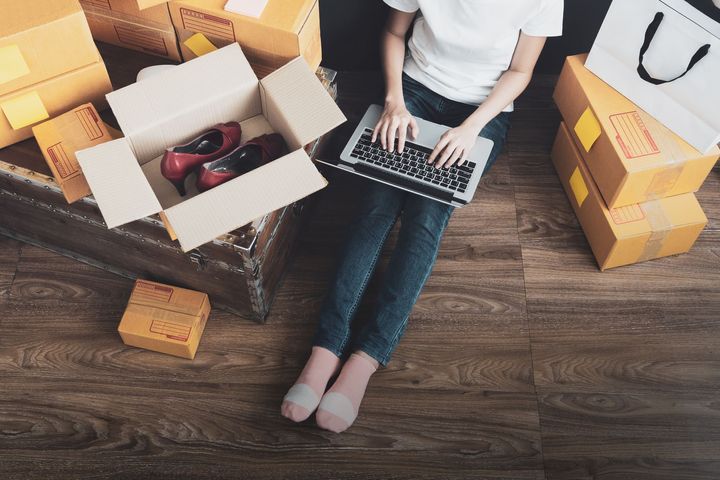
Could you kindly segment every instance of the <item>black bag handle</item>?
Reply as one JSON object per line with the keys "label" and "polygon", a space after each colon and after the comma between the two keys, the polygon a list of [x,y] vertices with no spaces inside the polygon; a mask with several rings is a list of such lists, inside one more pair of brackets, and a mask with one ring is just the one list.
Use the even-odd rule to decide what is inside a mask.
{"label": "black bag handle", "polygon": [[692,58],[685,72],[673,79],[667,80],[656,79],[649,74],[644,65],[644,57],[652,42],[664,18],[664,13],[658,12],[646,31],[645,40],[640,51],[639,60],[639,65],[637,70],[641,78],[647,82],[656,85],[661,85],[675,81],[683,77],[701,60],[709,53],[711,45],[707,44],[701,47]]}

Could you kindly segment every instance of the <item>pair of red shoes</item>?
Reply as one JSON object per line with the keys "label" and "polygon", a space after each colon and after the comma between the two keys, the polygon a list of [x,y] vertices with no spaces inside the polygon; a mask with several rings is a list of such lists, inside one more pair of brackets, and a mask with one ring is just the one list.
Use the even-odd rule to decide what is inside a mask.
{"label": "pair of red shoes", "polygon": [[237,121],[223,124],[219,124],[188,143],[167,149],[161,161],[161,174],[173,184],[181,196],[186,196],[185,181],[192,172],[197,172],[197,190],[204,192],[242,175],[284,155],[287,151],[287,145],[280,134],[263,135],[240,145],[242,129]]}

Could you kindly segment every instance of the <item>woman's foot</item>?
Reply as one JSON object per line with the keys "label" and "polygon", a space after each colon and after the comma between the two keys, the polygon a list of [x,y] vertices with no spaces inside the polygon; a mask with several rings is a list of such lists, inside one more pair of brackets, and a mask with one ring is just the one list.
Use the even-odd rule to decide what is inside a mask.
{"label": "woman's foot", "polygon": [[339,376],[331,388],[323,397],[319,405],[316,415],[317,424],[322,428],[339,434],[350,427],[356,418],[370,378],[378,367],[378,362],[362,351],[351,355],[343,367]]}
{"label": "woman's foot", "polygon": [[301,422],[307,419],[317,407],[330,379],[336,374],[340,367],[342,361],[337,356],[328,350],[321,347],[313,347],[311,355],[296,382],[286,395],[281,406],[281,415],[295,422]]}

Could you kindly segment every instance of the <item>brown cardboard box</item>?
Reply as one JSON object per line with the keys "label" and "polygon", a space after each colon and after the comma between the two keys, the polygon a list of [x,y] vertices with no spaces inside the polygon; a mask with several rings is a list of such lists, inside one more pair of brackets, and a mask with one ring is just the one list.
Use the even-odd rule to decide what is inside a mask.
{"label": "brown cardboard box", "polygon": [[53,119],[33,127],[33,132],[44,157],[64,195],[69,204],[91,194],[91,191],[81,171],[75,155],[76,151],[88,148],[112,140],[113,137],[91,103],[87,103]]}
{"label": "brown cardboard box", "polygon": [[693,245],[707,223],[707,219],[694,195],[690,193],[612,209],[607,208],[594,181],[566,124],[562,123],[553,148],[552,159],[561,181],[593,251],[601,270],[687,252]]}
{"label": "brown cardboard box", "polygon": [[586,54],[568,58],[553,96],[576,142],[583,150],[583,157],[608,206],[614,208],[674,195],[697,191],[717,161],[720,151],[717,147],[704,154],[699,152],[586,69],[584,65]]}
{"label": "brown cardboard box", "polygon": [[0,96],[0,149],[33,136],[32,125],[44,120],[63,114],[78,105],[89,102],[100,108],[107,106],[105,94],[113,90],[104,62],[99,61],[45,81],[5,95]]}
{"label": "brown cardboard box", "polygon": [[169,2],[172,19],[178,33],[182,54],[185,62],[198,56],[184,43],[195,34],[200,32],[216,47],[220,48],[234,42],[240,43],[244,53],[258,76],[262,78],[298,56],[303,56],[314,72],[320,64],[322,57],[319,8],[318,0],[270,0],[259,18],[240,15],[225,11],[224,6],[227,0],[179,0]]}
{"label": "brown cardboard box", "polygon": [[35,0],[31,2],[12,0],[0,0],[0,91],[1,96],[50,79],[96,62],[100,59],[82,10],[77,0]]}
{"label": "brown cardboard box", "polygon": [[86,14],[93,36],[96,40],[178,61],[182,60],[175,31],[172,22],[167,4],[158,5],[142,10],[138,8],[136,0],[79,0]]}
{"label": "brown cardboard box", "polygon": [[118,328],[124,344],[189,359],[195,357],[211,308],[207,294],[199,292],[142,280],[137,280],[126,309]]}
{"label": "brown cardboard box", "polygon": [[[190,251],[271,212],[298,201],[326,187],[327,183],[305,151],[305,147],[347,120],[321,82],[302,57],[298,57],[261,80],[257,78],[238,44],[234,43],[106,95],[110,106],[126,138],[109,142],[77,152],[77,158],[108,228],[114,228],[162,211],[184,251]],[[289,153],[205,193],[197,191],[191,175],[186,181],[187,193],[183,197],[161,173],[160,165],[166,148],[186,143],[214,125],[232,121],[241,122],[243,141],[272,132],[281,134],[289,149]]]}

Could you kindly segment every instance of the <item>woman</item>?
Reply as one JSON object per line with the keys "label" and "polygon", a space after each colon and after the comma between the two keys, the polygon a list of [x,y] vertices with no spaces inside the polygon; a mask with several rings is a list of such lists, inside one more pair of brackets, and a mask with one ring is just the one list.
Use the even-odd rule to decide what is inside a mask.
{"label": "woman", "polygon": [[[374,130],[374,138],[390,151],[404,149],[406,141],[419,133],[415,116],[453,128],[443,135],[428,160],[440,169],[465,162],[479,135],[495,142],[486,171],[502,150],[514,101],[527,87],[547,36],[561,35],[564,0],[383,0],[392,8],[382,41],[386,93],[384,114]],[[355,420],[370,377],[379,366],[385,366],[405,329],[411,310],[432,269],[443,233],[453,212],[453,207],[372,181],[368,187],[339,264],[335,279],[323,306],[311,356],[295,384],[285,397],[281,409],[282,415],[296,422],[305,421],[317,408],[316,421],[321,428],[337,432],[346,430]],[[351,322],[388,235],[399,216],[402,220],[398,243],[392,255],[373,315],[351,336]],[[406,33],[414,25],[406,59]],[[339,376],[326,393],[328,381],[339,372]],[[342,358],[351,352],[344,364]]]}

